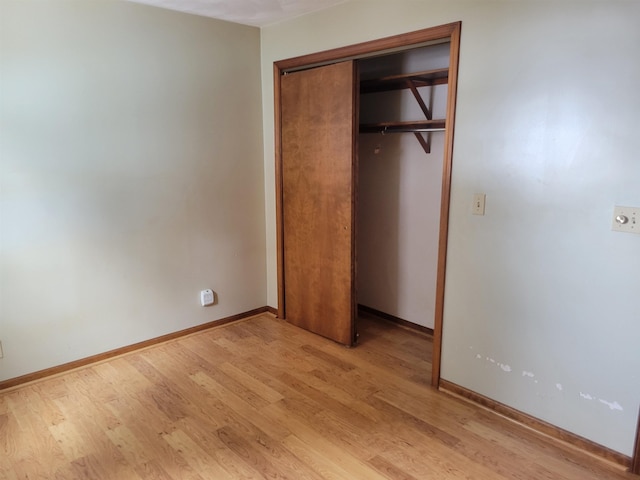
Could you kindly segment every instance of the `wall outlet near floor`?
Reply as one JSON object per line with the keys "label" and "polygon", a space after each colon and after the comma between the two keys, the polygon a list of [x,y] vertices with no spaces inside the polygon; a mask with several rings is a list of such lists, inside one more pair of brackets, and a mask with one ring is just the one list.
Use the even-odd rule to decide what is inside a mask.
{"label": "wall outlet near floor", "polygon": [[215,301],[215,297],[214,292],[210,289],[205,289],[200,292],[200,298],[202,307],[206,306],[213,305]]}
{"label": "wall outlet near floor", "polygon": [[613,214],[612,230],[615,231],[640,234],[640,207],[635,207],[615,206]]}

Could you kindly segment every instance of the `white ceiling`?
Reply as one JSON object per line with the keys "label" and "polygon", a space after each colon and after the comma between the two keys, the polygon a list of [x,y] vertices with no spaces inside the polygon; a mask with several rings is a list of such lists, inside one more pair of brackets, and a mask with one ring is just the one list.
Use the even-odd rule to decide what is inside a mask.
{"label": "white ceiling", "polygon": [[275,23],[327,8],[331,6],[343,3],[348,0],[128,0],[134,2],[146,4],[173,10],[230,21],[238,23],[260,27]]}

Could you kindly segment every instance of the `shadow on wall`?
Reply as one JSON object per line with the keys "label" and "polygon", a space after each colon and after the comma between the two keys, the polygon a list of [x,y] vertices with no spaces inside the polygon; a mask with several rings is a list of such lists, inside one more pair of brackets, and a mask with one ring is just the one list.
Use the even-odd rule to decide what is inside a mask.
{"label": "shadow on wall", "polygon": [[[402,161],[401,137],[397,134],[366,133],[359,136],[358,151],[359,155],[357,201],[357,235],[356,239],[357,269],[357,303],[394,315],[398,312],[399,286],[399,258],[400,172]],[[398,99],[397,92],[367,94],[360,97],[360,123],[373,123],[402,117],[402,106]],[[375,78],[401,72],[404,64],[402,56],[394,55],[379,59],[360,61],[361,79]],[[384,297],[380,297],[379,291],[385,292]]]}

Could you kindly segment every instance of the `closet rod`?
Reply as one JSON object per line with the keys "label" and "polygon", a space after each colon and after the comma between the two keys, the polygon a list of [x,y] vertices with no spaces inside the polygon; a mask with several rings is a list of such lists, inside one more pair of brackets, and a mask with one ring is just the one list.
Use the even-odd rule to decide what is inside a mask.
{"label": "closet rod", "polygon": [[440,132],[445,131],[445,128],[391,128],[381,127],[376,129],[370,128],[366,128],[360,129],[360,133],[379,133],[384,135],[390,133],[417,133]]}
{"label": "closet rod", "polygon": [[409,133],[432,132],[438,132],[445,131],[445,128],[408,128],[404,129],[391,129],[393,130],[381,129],[380,132],[381,134],[392,133]]}
{"label": "closet rod", "polygon": [[423,120],[403,122],[391,122],[377,123],[361,124],[359,128],[360,133],[382,133],[401,132],[416,133],[440,131],[444,131],[447,122],[443,119],[437,119],[435,120]]}

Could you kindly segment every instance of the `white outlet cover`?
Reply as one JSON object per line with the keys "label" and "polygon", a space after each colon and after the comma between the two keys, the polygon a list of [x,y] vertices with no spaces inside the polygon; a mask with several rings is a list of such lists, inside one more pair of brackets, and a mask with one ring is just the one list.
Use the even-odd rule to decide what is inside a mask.
{"label": "white outlet cover", "polygon": [[203,306],[209,306],[214,304],[215,298],[213,291],[210,289],[205,289],[200,292],[200,298],[202,307]]}
{"label": "white outlet cover", "polygon": [[615,206],[613,211],[612,230],[614,231],[630,233],[640,234],[640,207]]}

